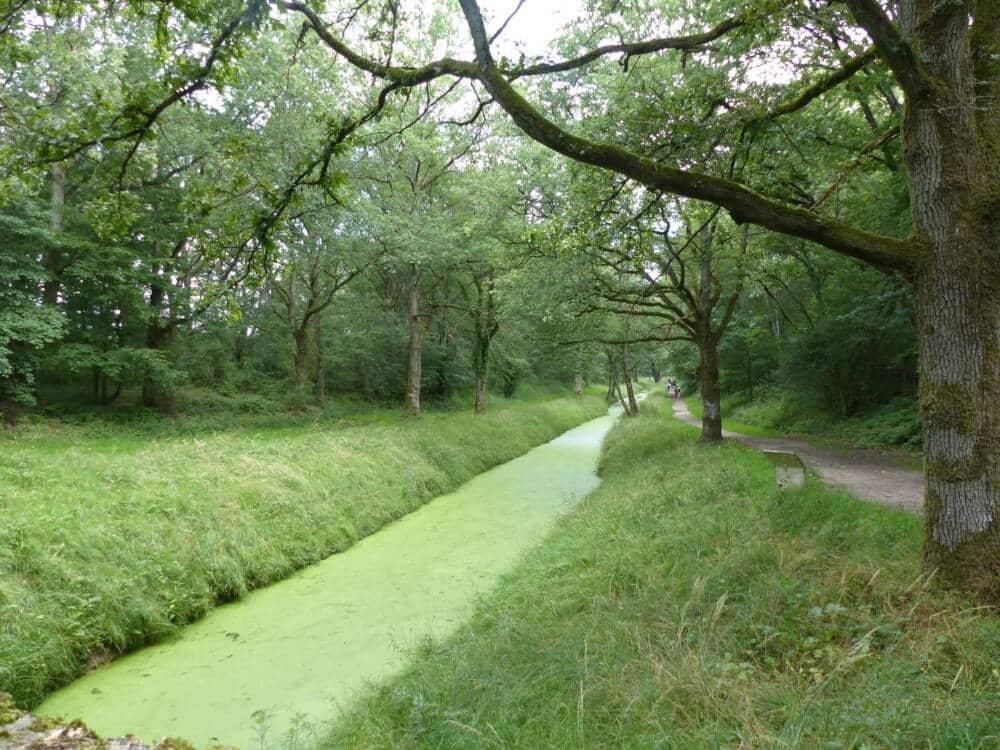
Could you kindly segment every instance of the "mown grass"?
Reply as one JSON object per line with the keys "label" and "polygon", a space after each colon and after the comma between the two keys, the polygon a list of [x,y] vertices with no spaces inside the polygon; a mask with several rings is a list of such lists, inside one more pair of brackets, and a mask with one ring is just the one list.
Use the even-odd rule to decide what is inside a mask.
{"label": "mown grass", "polygon": [[[811,404],[799,400],[792,394],[765,392],[748,401],[742,394],[723,397],[722,410],[726,428],[747,434],[764,435],[796,434],[861,448],[901,448],[911,453],[919,453],[922,449],[922,435],[918,405],[915,399],[900,397],[888,403],[876,406],[866,413],[845,418],[824,411]],[[701,401],[694,398],[688,400],[690,411],[700,417]]]}
{"label": "mown grass", "polygon": [[159,639],[213,607],[334,553],[486,469],[512,458],[607,409],[602,397],[592,394],[509,405],[480,418],[467,413],[432,414],[416,420],[390,415],[382,422],[363,423],[315,420],[306,424],[163,437],[46,422],[3,433],[0,446],[0,690],[12,693],[21,705],[31,706],[52,689],[82,672],[90,662]]}
{"label": "mown grass", "polygon": [[696,430],[667,418],[662,398],[657,408],[645,407],[639,420],[623,420],[609,437],[601,467],[605,483],[561,522],[551,537],[480,606],[473,620],[448,641],[423,646],[408,673],[373,694],[337,725],[323,747],[544,748],[987,748],[1000,746],[1000,619],[919,578],[920,519],[905,512],[860,501],[814,483],[803,490],[778,494],[767,459],[728,440],[721,446],[699,445]]}

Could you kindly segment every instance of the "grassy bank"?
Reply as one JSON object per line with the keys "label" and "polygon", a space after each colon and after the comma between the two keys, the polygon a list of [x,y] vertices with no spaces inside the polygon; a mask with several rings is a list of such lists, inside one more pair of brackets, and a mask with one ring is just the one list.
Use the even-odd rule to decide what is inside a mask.
{"label": "grassy bank", "polygon": [[816,485],[780,496],[774,489],[772,471],[765,458],[734,443],[711,447],[696,443],[697,430],[668,419],[661,399],[659,414],[646,407],[638,420],[623,420],[608,439],[602,466],[604,484],[562,521],[552,536],[482,604],[475,619],[450,640],[422,648],[408,674],[378,692],[342,722],[323,745],[333,747],[859,748],[996,748],[1000,727],[1000,619],[918,580],[921,520],[904,512],[854,500],[842,492]]}
{"label": "grassy bank", "polygon": [[[141,404],[138,390],[108,405],[92,404],[71,392],[62,395],[60,400],[48,400],[33,411],[23,414],[18,422],[21,432],[41,430],[75,438],[108,437],[112,438],[135,437],[144,439],[203,434],[220,431],[298,427],[343,420],[354,422],[395,422],[402,412],[400,401],[380,403],[357,396],[336,393],[317,402],[311,392],[300,392],[292,388],[281,391],[255,392],[187,386],[174,391],[174,413],[169,417]],[[488,410],[493,411],[566,396],[566,388],[559,384],[526,382],[519,385],[513,398],[491,393],[488,398]],[[471,391],[455,391],[446,399],[424,399],[422,406],[425,415],[470,410],[475,397]]]}
{"label": "grassy bank", "polygon": [[508,460],[607,409],[602,398],[591,393],[583,398],[540,399],[496,409],[482,418],[466,413],[430,414],[418,420],[400,418],[395,410],[370,423],[316,420],[303,424],[164,437],[137,431],[112,432],[86,425],[43,422],[2,434],[0,445],[0,687],[28,707],[53,688],[79,674],[91,661],[153,641],[197,617],[219,601],[232,599],[337,551],[492,466]]}
{"label": "grassy bank", "polygon": [[[915,454],[922,449],[921,425],[917,405],[914,399],[901,398],[874,408],[865,414],[844,418],[829,414],[794,399],[773,393],[765,394],[750,401],[741,396],[723,397],[722,410],[726,428],[746,434],[757,435],[774,435],[791,434],[807,436],[861,448],[901,448]],[[692,413],[700,417],[702,413],[700,400],[692,396],[686,401]]]}

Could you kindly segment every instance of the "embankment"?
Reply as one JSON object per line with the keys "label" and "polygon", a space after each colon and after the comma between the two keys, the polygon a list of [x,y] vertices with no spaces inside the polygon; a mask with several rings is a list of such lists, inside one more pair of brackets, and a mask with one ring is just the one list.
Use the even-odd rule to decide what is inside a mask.
{"label": "embankment", "polygon": [[488,415],[445,414],[352,427],[319,424],[288,429],[224,432],[197,437],[147,441],[99,439],[72,442],[38,433],[5,439],[0,464],[0,689],[11,693],[20,705],[31,706],[52,689],[82,673],[91,664],[164,637],[222,601],[231,600],[340,550],[493,466],[509,460],[607,409],[601,397],[589,395],[512,406]]}

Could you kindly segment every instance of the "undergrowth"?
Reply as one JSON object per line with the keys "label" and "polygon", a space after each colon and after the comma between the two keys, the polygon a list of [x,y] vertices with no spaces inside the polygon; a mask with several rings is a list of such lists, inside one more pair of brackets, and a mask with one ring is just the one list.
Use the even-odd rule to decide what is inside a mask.
{"label": "undergrowth", "polygon": [[697,430],[669,419],[661,398],[636,420],[622,420],[609,437],[602,463],[603,485],[558,524],[555,533],[481,604],[473,620],[447,641],[425,644],[407,673],[373,693],[324,740],[323,747],[519,748],[523,747],[666,748],[985,748],[1000,747],[1000,617],[936,589],[933,580],[920,575],[921,519],[909,513],[864,502],[816,483],[784,494],[777,492],[767,459],[728,440],[721,447],[698,444]]}
{"label": "undergrowth", "polygon": [[[722,410],[726,428],[749,434],[792,434],[813,436],[860,448],[901,448],[911,452],[919,452],[922,448],[921,423],[916,399],[902,397],[874,408],[865,414],[844,418],[829,413],[779,392],[766,392],[749,401],[744,396],[736,395],[723,397]],[[688,405],[692,413],[700,417],[701,401],[688,398]]]}

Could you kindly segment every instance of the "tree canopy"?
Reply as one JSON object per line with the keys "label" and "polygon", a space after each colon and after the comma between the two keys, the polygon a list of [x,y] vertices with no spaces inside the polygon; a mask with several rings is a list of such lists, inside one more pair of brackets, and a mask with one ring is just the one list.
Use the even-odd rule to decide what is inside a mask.
{"label": "tree canopy", "polygon": [[926,456],[926,566],[992,600],[1000,595],[1000,270],[996,222],[1000,205],[1000,11],[995,2],[759,0],[586,0],[576,21],[540,56],[497,54],[524,1],[489,15],[477,0],[309,3],[298,0],[17,1],[0,14],[2,221],[0,308],[0,405],[10,422],[41,394],[78,392],[105,404],[129,396],[169,412],[184,384],[245,389],[287,382],[302,403],[340,391],[402,402],[417,414],[423,391],[440,400],[468,388],[481,412],[490,382],[511,393],[521,379],[601,378],[630,385],[638,361],[657,375],[666,363],[698,377],[706,414],[705,439],[719,439],[722,390],[794,387],[845,417],[869,405],[918,396]]}

